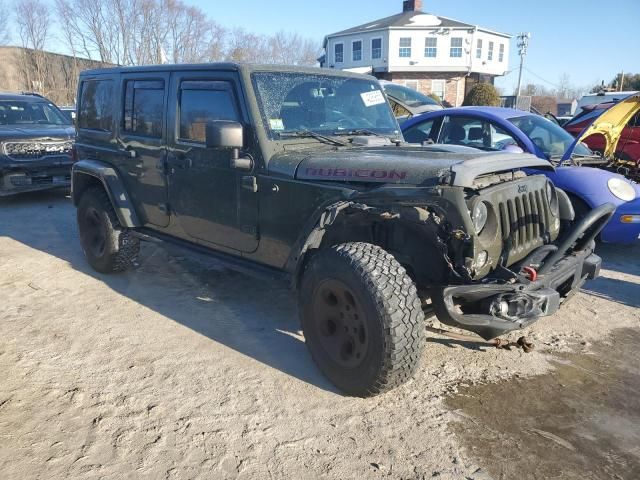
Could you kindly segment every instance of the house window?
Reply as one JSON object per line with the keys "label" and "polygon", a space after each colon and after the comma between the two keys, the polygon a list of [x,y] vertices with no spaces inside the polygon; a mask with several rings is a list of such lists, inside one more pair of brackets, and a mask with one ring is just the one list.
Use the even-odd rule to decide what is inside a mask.
{"label": "house window", "polygon": [[450,51],[450,57],[454,58],[458,58],[462,57],[462,38],[460,37],[453,37],[455,38],[451,38]]}
{"label": "house window", "polygon": [[399,57],[404,58],[410,58],[411,56],[411,38],[407,37],[400,38],[400,40]]}
{"label": "house window", "polygon": [[493,54],[494,42],[489,42],[488,51],[488,55],[487,59],[491,62],[493,58]]}
{"label": "house window", "polygon": [[417,80],[406,80],[405,82],[405,86],[414,90],[418,91],[419,83]]}
{"label": "house window", "polygon": [[352,60],[355,61],[361,61],[362,59],[362,41],[355,41],[353,42],[352,43]]}
{"label": "house window", "polygon": [[477,59],[481,59],[482,57],[482,46],[483,44],[482,39],[478,39],[477,41],[476,56]]}
{"label": "house window", "polygon": [[425,54],[424,52],[425,57],[431,58],[435,58],[437,55],[437,38],[432,38],[430,37],[425,39]]}
{"label": "house window", "polygon": [[445,80],[432,80],[431,92],[436,95],[442,100],[444,100],[445,96]]}
{"label": "house window", "polygon": [[371,40],[371,58],[374,59],[380,59],[382,56],[382,39],[380,38],[376,38]]}
{"label": "house window", "polygon": [[335,63],[342,63],[344,60],[344,45],[341,43],[336,43],[334,47],[334,57]]}
{"label": "house window", "polygon": [[499,49],[499,59],[498,57],[499,62],[503,62],[504,58],[504,54],[505,48],[504,44],[500,44]]}

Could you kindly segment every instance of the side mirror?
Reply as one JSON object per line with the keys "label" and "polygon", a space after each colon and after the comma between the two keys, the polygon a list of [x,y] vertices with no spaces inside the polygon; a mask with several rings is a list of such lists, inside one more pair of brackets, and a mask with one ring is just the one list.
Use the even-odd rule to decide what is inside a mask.
{"label": "side mirror", "polygon": [[240,149],[244,146],[243,132],[243,128],[241,124],[235,121],[221,120],[214,120],[206,124],[206,148],[219,148]]}
{"label": "side mirror", "polygon": [[512,144],[511,144],[504,146],[501,150],[505,152],[516,153],[524,153],[524,151],[520,146]]}

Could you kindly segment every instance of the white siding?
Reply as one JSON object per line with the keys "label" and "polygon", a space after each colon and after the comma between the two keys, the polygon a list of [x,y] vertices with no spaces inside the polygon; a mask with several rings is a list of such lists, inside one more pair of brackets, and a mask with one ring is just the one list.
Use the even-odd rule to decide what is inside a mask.
{"label": "white siding", "polygon": [[[326,49],[327,67],[343,69],[361,67],[383,68],[391,72],[469,72],[494,75],[503,75],[508,69],[510,38],[481,30],[465,29],[450,29],[448,34],[435,33],[438,29],[427,27],[421,30],[396,28],[387,30],[357,33],[328,38]],[[400,38],[411,37],[411,58],[399,57],[399,48]],[[425,41],[426,37],[437,38],[437,57],[425,57]],[[371,59],[371,38],[382,38],[382,57],[378,59]],[[450,57],[451,38],[462,38],[462,57]],[[363,44],[362,60],[357,62],[352,61],[352,43],[356,40],[362,40]],[[344,43],[344,63],[335,63],[334,47],[336,43]],[[476,59],[477,41],[480,37],[482,41],[482,59]],[[493,58],[490,62],[487,58],[489,41],[494,43]],[[504,61],[499,62],[500,44],[504,44]]]}
{"label": "white siding", "polygon": [[[343,69],[361,67],[371,67],[375,68],[386,67],[388,55],[388,31],[375,31],[342,36],[328,39],[326,49],[327,67]],[[372,59],[371,48],[371,40],[375,38],[382,38],[382,54],[380,59]],[[352,42],[359,40],[363,41],[362,50],[362,60],[353,62]],[[334,45],[337,43],[344,43],[344,63],[336,63],[334,56]]]}

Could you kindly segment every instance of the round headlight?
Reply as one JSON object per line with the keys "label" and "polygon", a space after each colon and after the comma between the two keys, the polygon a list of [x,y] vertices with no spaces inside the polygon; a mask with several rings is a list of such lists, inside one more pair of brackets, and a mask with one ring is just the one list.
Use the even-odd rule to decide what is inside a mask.
{"label": "round headlight", "polygon": [[632,184],[621,178],[613,177],[608,180],[607,184],[610,191],[614,196],[621,200],[626,201],[633,201],[636,197],[636,193],[634,188]]}
{"label": "round headlight", "polygon": [[472,219],[475,230],[479,234],[483,229],[486,224],[488,217],[488,210],[486,204],[481,201],[474,206],[472,214]]}
{"label": "round headlight", "polygon": [[555,187],[551,181],[547,181],[546,186],[546,194],[549,204],[551,212],[553,216],[558,217],[559,213],[559,204],[558,195]]}

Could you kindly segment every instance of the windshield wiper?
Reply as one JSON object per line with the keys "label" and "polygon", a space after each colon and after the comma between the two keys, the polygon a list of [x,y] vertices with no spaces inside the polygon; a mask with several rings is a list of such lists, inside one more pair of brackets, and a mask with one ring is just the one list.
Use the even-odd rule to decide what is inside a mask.
{"label": "windshield wiper", "polygon": [[313,131],[309,130],[298,130],[300,131],[279,132],[279,137],[282,138],[315,138],[315,139],[331,143],[338,146],[347,146],[347,144],[343,142]]}

